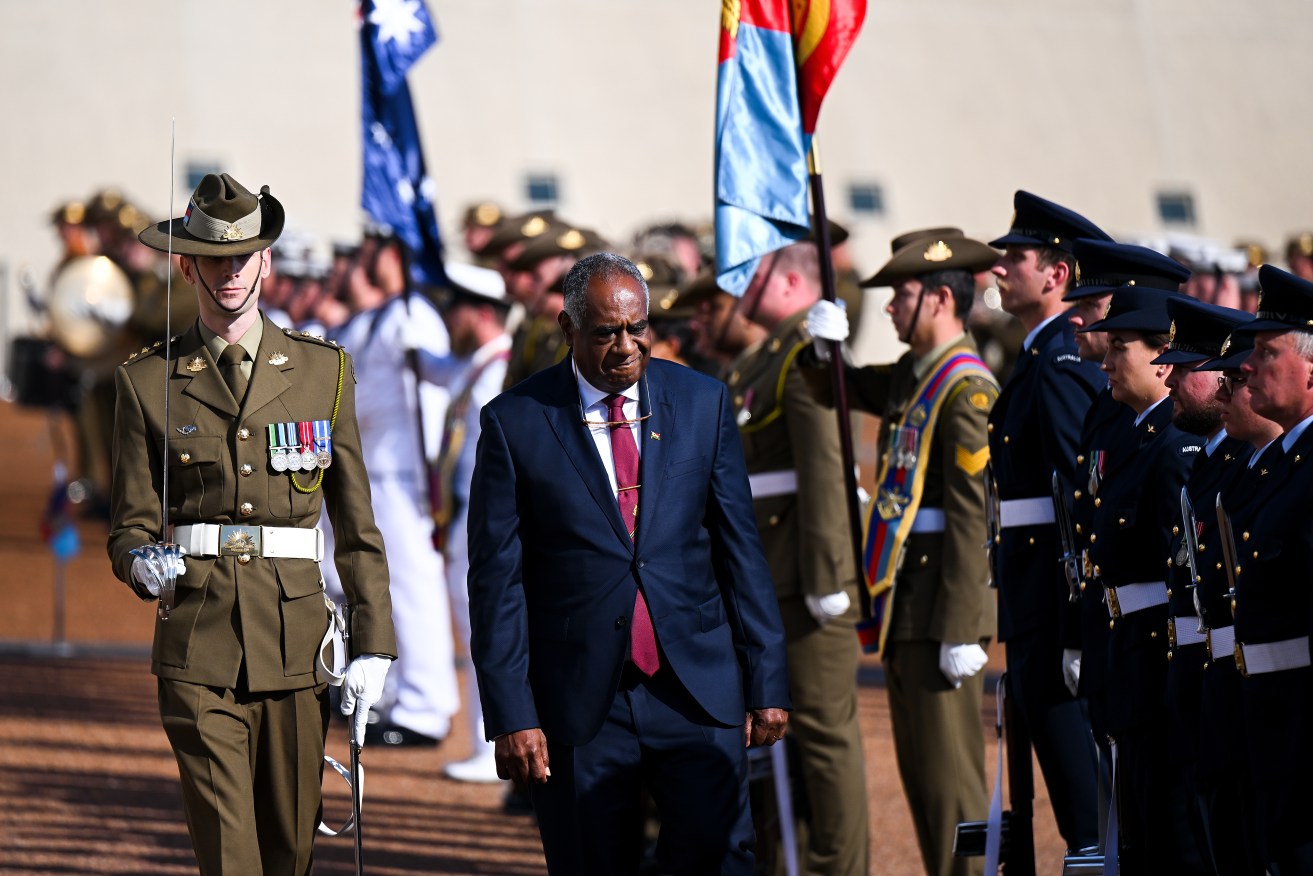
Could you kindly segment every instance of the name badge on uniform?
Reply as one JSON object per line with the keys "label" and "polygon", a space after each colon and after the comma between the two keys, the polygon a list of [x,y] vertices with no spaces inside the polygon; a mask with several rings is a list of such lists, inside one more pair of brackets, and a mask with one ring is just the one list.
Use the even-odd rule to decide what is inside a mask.
{"label": "name badge on uniform", "polygon": [[332,458],[331,453],[331,435],[330,422],[326,420],[316,420],[313,424],[316,455],[316,462],[319,468],[325,469],[331,465]]}
{"label": "name badge on uniform", "polygon": [[283,472],[287,470],[286,450],[284,446],[282,424],[271,423],[267,427],[271,465],[276,472]]}

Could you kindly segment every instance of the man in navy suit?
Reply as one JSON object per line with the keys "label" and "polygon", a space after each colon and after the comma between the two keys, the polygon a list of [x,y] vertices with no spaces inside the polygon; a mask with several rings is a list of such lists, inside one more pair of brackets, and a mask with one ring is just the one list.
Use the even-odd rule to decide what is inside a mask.
{"label": "man in navy suit", "polygon": [[748,810],[746,746],[778,742],[786,727],[789,707],[784,634],[754,518],[742,452],[725,386],[680,366],[651,358],[647,286],[635,265],[617,255],[603,253],[580,260],[565,280],[565,309],[558,318],[572,355],[501,395],[484,408],[469,510],[472,655],[500,774],[529,783],[551,874],[637,873],[641,844],[641,789],[647,787],[661,812],[662,828],[657,854],[663,873],[753,873],[753,834]]}

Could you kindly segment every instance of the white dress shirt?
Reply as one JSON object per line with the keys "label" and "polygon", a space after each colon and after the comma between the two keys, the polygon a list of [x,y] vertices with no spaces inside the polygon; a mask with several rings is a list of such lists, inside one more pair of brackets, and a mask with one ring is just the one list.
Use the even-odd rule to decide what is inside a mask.
{"label": "white dress shirt", "polygon": [[[572,359],[571,365],[577,382],[579,395],[586,421],[600,424],[608,421],[608,406],[605,400],[611,393],[596,388],[580,375]],[[587,427],[606,471],[613,493],[618,494],[609,428],[600,425]],[[631,421],[630,428],[641,456],[642,443],[639,439],[639,397],[638,384],[634,383],[620,394],[625,398],[622,408],[624,418]]]}

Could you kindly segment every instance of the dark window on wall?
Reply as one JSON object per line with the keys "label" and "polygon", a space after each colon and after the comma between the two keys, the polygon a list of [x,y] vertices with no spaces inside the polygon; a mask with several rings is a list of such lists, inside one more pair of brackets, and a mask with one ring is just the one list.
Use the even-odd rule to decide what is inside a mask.
{"label": "dark window on wall", "polygon": [[188,161],[186,165],[186,191],[191,192],[195,190],[206,175],[222,173],[219,165],[215,163],[202,161]]}
{"label": "dark window on wall", "polygon": [[1195,209],[1193,195],[1187,192],[1177,191],[1162,191],[1157,194],[1157,207],[1160,220],[1165,225],[1180,227],[1194,227],[1196,223]]}
{"label": "dark window on wall", "polygon": [[526,195],[531,204],[537,207],[554,206],[558,201],[558,180],[556,174],[550,173],[530,173],[526,180]]}
{"label": "dark window on wall", "polygon": [[884,214],[885,209],[883,190],[878,184],[870,183],[854,183],[849,186],[849,207],[853,213],[871,216]]}

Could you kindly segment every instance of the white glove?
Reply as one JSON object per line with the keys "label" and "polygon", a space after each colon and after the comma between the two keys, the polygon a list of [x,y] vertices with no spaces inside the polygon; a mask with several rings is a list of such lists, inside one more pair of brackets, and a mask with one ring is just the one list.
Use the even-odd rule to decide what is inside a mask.
{"label": "white glove", "polygon": [[381,699],[385,681],[392,659],[381,655],[366,654],[355,658],[347,667],[342,686],[341,713],[348,716],[354,715],[351,734],[353,744],[362,747],[370,708]]}
{"label": "white glove", "polygon": [[[132,577],[139,583],[153,596],[158,597],[166,574],[162,561],[158,559],[149,559],[139,556],[134,558],[131,570]],[[178,557],[175,561],[176,575],[180,576],[186,573],[186,566],[182,558]]]}
{"label": "white glove", "polygon": [[844,614],[852,604],[847,592],[841,591],[834,593],[818,596],[809,594],[805,596],[805,603],[810,613],[819,625],[824,626],[827,622]]}
{"label": "white glove", "polygon": [[1080,673],[1082,654],[1081,650],[1063,648],[1062,660],[1063,679],[1072,696],[1077,696]]}
{"label": "white glove", "polygon": [[944,677],[956,688],[961,686],[962,681],[977,674],[986,665],[988,658],[986,652],[979,644],[958,644],[940,643],[939,668]]}
{"label": "white glove", "polygon": [[819,360],[830,361],[830,341],[842,342],[848,338],[850,331],[845,302],[841,300],[833,303],[822,298],[809,308],[806,319],[806,330],[813,339],[813,347]]}

